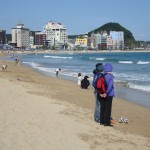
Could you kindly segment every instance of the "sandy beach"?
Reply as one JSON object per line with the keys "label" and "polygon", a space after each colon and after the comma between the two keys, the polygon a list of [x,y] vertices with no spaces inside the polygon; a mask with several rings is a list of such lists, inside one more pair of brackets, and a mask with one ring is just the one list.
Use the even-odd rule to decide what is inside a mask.
{"label": "sandy beach", "polygon": [[[0,70],[0,84],[1,82],[0,91],[1,91],[0,98],[0,150],[100,150],[98,149],[107,150],[150,150],[150,130],[149,126],[150,122],[150,109],[115,97],[113,101],[112,114],[116,124],[112,127],[104,127],[95,122],[94,123],[93,114],[95,104],[95,100],[92,88],[85,90],[80,89],[76,83],[58,78],[48,77],[36,72],[33,70],[22,65],[16,66],[14,62],[8,62],[0,59],[0,65],[7,64],[8,68],[4,71]],[[130,122],[127,124],[118,122],[118,119],[123,116],[127,117]]]}

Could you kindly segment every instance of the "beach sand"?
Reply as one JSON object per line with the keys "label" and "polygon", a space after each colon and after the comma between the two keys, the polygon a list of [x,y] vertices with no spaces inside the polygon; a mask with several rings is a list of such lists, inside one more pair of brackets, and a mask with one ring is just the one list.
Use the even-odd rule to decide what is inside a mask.
{"label": "beach sand", "polygon": [[[43,76],[42,74],[38,73],[33,70],[22,65],[15,66],[15,63],[2,60],[0,60],[0,65],[7,64],[8,68],[4,71],[0,70],[0,113],[0,150],[100,150],[98,149],[106,150],[150,150],[150,130],[149,126],[150,122],[150,109],[130,102],[122,99],[114,98],[112,110],[112,115],[115,121],[114,127],[104,127],[95,122],[94,123],[93,114],[95,104],[95,100],[92,87],[86,90],[80,89],[77,83],[57,78]],[[118,120],[121,116],[127,117],[130,122],[127,124],[118,122]]]}

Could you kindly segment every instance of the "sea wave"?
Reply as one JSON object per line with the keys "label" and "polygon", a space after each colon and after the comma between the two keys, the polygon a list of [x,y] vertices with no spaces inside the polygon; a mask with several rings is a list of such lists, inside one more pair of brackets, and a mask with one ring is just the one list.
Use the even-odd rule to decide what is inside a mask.
{"label": "sea wave", "polygon": [[69,57],[57,56],[44,55],[44,58],[48,58],[61,59],[72,59],[74,57]]}
{"label": "sea wave", "polygon": [[126,82],[131,81],[145,82],[147,82],[145,83],[150,82],[150,77],[149,79],[150,74],[149,73],[145,74],[141,72],[139,73],[132,73],[134,72],[126,73],[127,72],[117,73],[115,72],[113,73],[116,79],[117,78],[119,80],[124,81],[128,81]]}
{"label": "sea wave", "polygon": [[138,61],[137,64],[150,64],[150,62],[148,61]]}
{"label": "sea wave", "polygon": [[128,87],[131,88],[141,90],[148,92],[150,92],[150,86],[148,85],[142,85],[130,83],[128,83]]}
{"label": "sea wave", "polygon": [[118,61],[119,63],[132,64],[133,64],[133,61]]}
{"label": "sea wave", "polygon": [[33,62],[24,62],[22,63],[27,64],[33,67],[37,67],[42,66],[41,64]]}
{"label": "sea wave", "polygon": [[95,58],[95,60],[105,60],[105,58]]}
{"label": "sea wave", "polygon": [[126,81],[118,80],[114,80],[114,83],[118,85],[126,86],[127,87],[128,86],[128,82]]}
{"label": "sea wave", "polygon": [[116,80],[114,81],[116,85],[120,85],[126,87],[138,90],[147,91],[145,92],[150,92],[150,86],[148,85],[141,85],[129,82],[120,80]]}

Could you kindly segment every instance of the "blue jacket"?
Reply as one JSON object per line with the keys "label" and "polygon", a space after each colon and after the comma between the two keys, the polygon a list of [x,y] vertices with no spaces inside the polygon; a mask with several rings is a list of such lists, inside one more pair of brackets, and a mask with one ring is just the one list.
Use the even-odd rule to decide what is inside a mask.
{"label": "blue jacket", "polygon": [[115,96],[114,91],[114,85],[113,78],[114,78],[112,74],[108,73],[106,73],[105,78],[107,84],[107,88],[106,92],[107,96],[111,96],[114,97]]}
{"label": "blue jacket", "polygon": [[93,77],[93,80],[92,85],[96,90],[96,84],[98,79],[102,74],[103,73],[96,72]]}
{"label": "blue jacket", "polygon": [[108,63],[104,65],[104,73],[106,73],[105,77],[107,85],[107,89],[106,92],[107,96],[111,96],[114,97],[115,96],[114,91],[114,83],[113,78],[114,78],[112,73],[111,73],[113,69],[113,66],[110,64]]}

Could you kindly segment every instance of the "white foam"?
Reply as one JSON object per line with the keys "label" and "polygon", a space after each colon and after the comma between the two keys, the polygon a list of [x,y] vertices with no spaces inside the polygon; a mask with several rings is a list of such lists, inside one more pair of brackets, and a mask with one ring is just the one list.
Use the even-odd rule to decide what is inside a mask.
{"label": "white foam", "polygon": [[130,88],[137,89],[145,91],[150,92],[150,86],[148,85],[139,85],[131,83],[128,83],[128,87]]}
{"label": "white foam", "polygon": [[138,61],[137,64],[150,64],[150,62]]}
{"label": "white foam", "polygon": [[56,56],[44,55],[45,58],[49,58],[62,59],[72,59],[74,57],[64,57]]}
{"label": "white foam", "polygon": [[149,79],[150,74],[143,74],[142,72],[138,74],[132,73],[133,72],[129,73],[113,73],[115,77],[119,80],[124,81],[143,81],[144,82],[145,81],[150,82],[150,77]]}
{"label": "white foam", "polygon": [[88,58],[91,60],[95,60],[95,58],[93,57]]}
{"label": "white foam", "polygon": [[119,63],[132,64],[134,62],[132,61],[119,61]]}
{"label": "white foam", "polygon": [[97,58],[94,60],[105,60],[105,58]]}
{"label": "white foam", "polygon": [[23,63],[31,65],[33,67],[40,66],[42,65],[34,62],[23,62]]}

